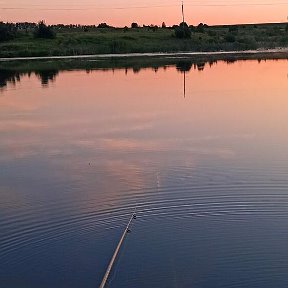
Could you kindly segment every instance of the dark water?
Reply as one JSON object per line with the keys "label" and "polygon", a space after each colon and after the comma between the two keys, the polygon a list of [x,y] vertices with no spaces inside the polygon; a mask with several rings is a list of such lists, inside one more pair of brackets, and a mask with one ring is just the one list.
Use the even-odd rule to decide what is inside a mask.
{"label": "dark water", "polygon": [[[248,61],[229,64],[222,62],[209,66],[184,69],[172,66],[157,69],[133,70],[81,71],[49,71],[45,73],[14,73],[1,75],[0,107],[0,288],[7,288],[87,288],[98,287],[121,235],[136,205],[137,214],[109,280],[109,287],[193,287],[197,288],[250,287],[288,287],[288,97],[288,61],[281,60],[264,62]],[[184,76],[186,81],[186,94],[184,99]]]}

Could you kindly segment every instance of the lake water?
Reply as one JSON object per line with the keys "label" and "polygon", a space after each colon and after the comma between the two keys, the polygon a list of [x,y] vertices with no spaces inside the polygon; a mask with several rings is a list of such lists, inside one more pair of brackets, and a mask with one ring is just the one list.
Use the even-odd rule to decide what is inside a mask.
{"label": "lake water", "polygon": [[280,288],[288,287],[288,82],[288,60],[273,61],[241,61],[233,63],[220,62],[204,66],[171,65],[152,69],[125,69],[54,71],[47,73],[21,73],[1,76],[0,111],[0,288],[87,288],[98,287],[113,253],[129,219],[137,205],[137,218],[133,221],[109,279],[109,288],[148,287],[168,288],[172,287],[219,288],[227,287]]}

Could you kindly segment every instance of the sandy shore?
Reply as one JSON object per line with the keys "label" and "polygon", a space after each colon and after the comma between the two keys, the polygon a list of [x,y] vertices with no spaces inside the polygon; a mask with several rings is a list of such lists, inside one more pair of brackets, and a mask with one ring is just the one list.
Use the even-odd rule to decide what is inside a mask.
{"label": "sandy shore", "polygon": [[204,52],[188,52],[166,53],[140,53],[118,54],[87,55],[67,56],[60,56],[38,57],[27,57],[5,58],[0,58],[1,62],[21,61],[42,60],[80,59],[89,59],[91,60],[115,58],[141,58],[145,57],[170,58],[174,58],[197,59],[211,59],[215,60],[230,59],[257,59],[261,58],[270,59],[283,59],[288,58],[288,47],[286,48],[282,48],[266,50],[261,50],[231,51]]}

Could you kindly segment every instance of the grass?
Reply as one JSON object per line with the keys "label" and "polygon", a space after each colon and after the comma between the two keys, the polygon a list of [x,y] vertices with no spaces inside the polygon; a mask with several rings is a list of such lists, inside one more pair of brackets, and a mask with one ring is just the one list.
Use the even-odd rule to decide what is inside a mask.
{"label": "grass", "polygon": [[155,31],[150,30],[146,28],[139,28],[126,30],[118,28],[95,28],[91,29],[87,32],[77,29],[62,29],[56,30],[57,35],[55,39],[37,39],[33,38],[32,32],[18,32],[16,38],[12,40],[0,43],[0,57],[22,57],[45,56],[88,55],[88,54],[133,53],[156,52],[203,51],[218,51],[222,50],[226,51],[256,49],[261,48],[265,49],[271,48],[288,47],[288,33],[285,22],[278,24],[267,24],[227,26],[214,26],[205,28],[201,33],[192,28],[192,34],[191,39],[179,39],[175,37],[174,30],[170,28],[160,28]]}

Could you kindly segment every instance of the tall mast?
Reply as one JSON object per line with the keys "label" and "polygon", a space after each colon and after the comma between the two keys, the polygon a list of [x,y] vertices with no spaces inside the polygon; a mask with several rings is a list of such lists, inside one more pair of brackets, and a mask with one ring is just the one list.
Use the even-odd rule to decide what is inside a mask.
{"label": "tall mast", "polygon": [[182,0],[182,21],[183,19],[182,23],[186,22],[185,21],[184,16],[184,3]]}

